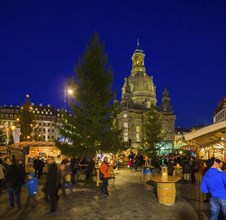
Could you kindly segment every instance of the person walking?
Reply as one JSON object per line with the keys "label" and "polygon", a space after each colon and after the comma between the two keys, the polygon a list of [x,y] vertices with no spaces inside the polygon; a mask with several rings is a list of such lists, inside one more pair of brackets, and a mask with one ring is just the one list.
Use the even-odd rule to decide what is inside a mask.
{"label": "person walking", "polygon": [[44,188],[45,198],[45,200],[48,200],[48,197],[50,197],[50,201],[51,205],[49,214],[54,214],[56,210],[56,197],[58,181],[57,182],[58,178],[57,166],[56,164],[53,157],[49,157],[47,162],[48,164],[48,169],[46,181]]}
{"label": "person walking", "polygon": [[185,158],[182,164],[183,170],[184,183],[186,183],[190,181],[190,169],[189,160],[186,159],[188,158]]}
{"label": "person walking", "polygon": [[64,189],[68,188],[69,189],[71,193],[73,193],[73,189],[72,178],[72,171],[71,167],[70,162],[68,159],[65,165],[65,178]]}
{"label": "person walking", "polygon": [[211,194],[210,203],[210,210],[211,214],[210,216],[210,220],[218,220],[219,214],[221,210],[224,218],[222,219],[226,219],[226,173],[218,170],[218,164],[215,160],[215,158],[212,158],[207,161],[207,164],[211,165],[211,166],[206,172],[203,178],[201,185],[201,191],[205,193],[209,193]]}
{"label": "person walking", "polygon": [[38,156],[37,158],[36,156],[36,158],[33,163],[33,167],[35,170],[35,174],[39,179],[41,175],[41,173],[40,175],[41,165],[41,161]]}
{"label": "person walking", "polygon": [[65,195],[66,197],[65,186],[65,164],[60,164],[58,175],[58,185],[56,194],[56,198],[59,199],[59,190],[61,189],[64,197]]}
{"label": "person walking", "polygon": [[93,170],[95,166],[95,163],[92,157],[90,159],[89,157],[88,163],[86,169],[86,182],[89,182],[92,177]]}
{"label": "person walking", "polygon": [[34,208],[35,208],[37,203],[36,199],[36,195],[38,190],[38,182],[37,178],[36,178],[34,173],[30,173],[28,176],[28,180],[25,184],[24,186],[28,188],[28,194],[26,204],[27,208],[31,203],[31,207]]}
{"label": "person walking", "polygon": [[101,162],[100,171],[101,172],[103,176],[102,180],[103,182],[101,188],[101,192],[104,194],[109,195],[108,188],[108,180],[110,177],[110,170],[108,161],[108,157],[104,157],[104,159],[102,163]]}
{"label": "person walking", "polygon": [[14,194],[16,198],[16,203],[18,208],[20,209],[21,207],[21,187],[23,183],[23,175],[20,168],[17,166],[16,161],[17,160],[12,160],[11,164],[8,169],[6,173],[6,177],[5,178],[8,189],[9,196],[10,208],[14,208]]}
{"label": "person walking", "polygon": [[20,169],[22,173],[23,177],[23,185],[25,183],[26,175],[25,166],[23,162],[23,160],[19,160],[18,162],[18,166]]}

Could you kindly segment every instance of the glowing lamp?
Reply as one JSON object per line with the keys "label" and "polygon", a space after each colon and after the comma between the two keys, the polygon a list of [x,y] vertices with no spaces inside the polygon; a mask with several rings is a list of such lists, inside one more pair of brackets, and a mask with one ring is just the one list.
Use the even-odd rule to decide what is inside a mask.
{"label": "glowing lamp", "polygon": [[163,181],[167,181],[168,179],[168,168],[165,166],[164,165],[161,169],[162,175],[162,179]]}

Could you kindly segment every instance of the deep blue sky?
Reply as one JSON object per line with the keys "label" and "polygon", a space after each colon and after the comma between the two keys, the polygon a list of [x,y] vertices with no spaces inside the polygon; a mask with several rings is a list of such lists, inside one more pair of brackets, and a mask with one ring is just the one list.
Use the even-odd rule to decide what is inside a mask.
{"label": "deep blue sky", "polygon": [[103,0],[36,0],[0,0],[0,105],[22,105],[26,93],[31,94],[31,101],[35,103],[51,104],[57,107],[63,107],[63,90],[64,80],[73,74],[73,67],[85,49],[85,44],[90,38],[94,32],[98,32],[101,40],[105,42],[106,48],[110,63],[114,71],[114,87],[118,92],[120,98],[124,78],[130,74],[131,66],[131,58],[136,46],[136,39],[140,39],[141,46],[146,54],[145,63],[148,75],[153,75],[157,91],[158,105],[161,100],[161,94],[165,85],[169,88],[173,107],[177,116],[176,125],[182,127],[190,127],[197,124],[211,123],[214,111],[220,101],[226,94],[226,0],[220,0],[135,0],[113,0],[109,1]]}

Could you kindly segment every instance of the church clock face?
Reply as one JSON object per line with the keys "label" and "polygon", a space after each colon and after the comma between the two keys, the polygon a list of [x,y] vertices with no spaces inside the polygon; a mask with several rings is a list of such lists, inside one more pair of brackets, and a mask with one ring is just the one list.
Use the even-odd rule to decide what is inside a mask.
{"label": "church clock face", "polygon": [[127,118],[127,114],[126,113],[122,115],[124,116],[122,117]]}

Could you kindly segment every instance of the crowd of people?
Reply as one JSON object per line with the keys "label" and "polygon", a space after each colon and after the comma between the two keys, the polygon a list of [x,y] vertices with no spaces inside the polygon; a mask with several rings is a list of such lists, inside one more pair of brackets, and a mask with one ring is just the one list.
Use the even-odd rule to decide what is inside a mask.
{"label": "crowd of people", "polygon": [[[21,207],[21,193],[22,187],[27,187],[27,198],[24,203],[25,207],[31,206],[31,208],[35,208],[37,204],[36,196],[38,192],[38,187],[39,181],[43,174],[43,169],[46,165],[47,169],[46,177],[44,178],[45,182],[42,189],[40,189],[44,194],[44,200],[50,203],[50,209],[49,213],[55,213],[60,194],[67,196],[66,190],[68,189],[70,193],[74,193],[73,184],[77,174],[84,173],[86,177],[85,180],[86,182],[90,182],[95,166],[100,162],[99,159],[96,161],[92,158],[74,158],[66,159],[68,158],[63,158],[59,155],[57,158],[49,157],[45,163],[37,156],[33,161],[33,167],[34,171],[26,175],[24,163],[22,160],[17,160],[14,156],[10,157],[6,157],[4,160],[0,159],[0,191],[3,189],[7,189],[9,196],[9,208],[11,209],[15,208],[15,204],[19,210]],[[106,156],[100,166],[100,172],[103,173],[101,192],[104,194],[109,195],[108,190],[108,180],[111,176],[111,167]]]}
{"label": "crowd of people", "polygon": [[[21,187],[27,187],[27,198],[24,203],[26,207],[30,206],[35,209],[37,203],[36,196],[38,192],[38,186],[40,178],[43,176],[43,169],[46,165],[47,172],[44,184],[42,190],[44,194],[44,200],[50,203],[50,209],[49,213],[55,213],[60,193],[64,196],[67,196],[66,189],[71,193],[74,193],[73,182],[78,174],[84,173],[86,177],[84,181],[88,182],[90,181],[95,167],[99,166],[100,176],[102,183],[100,190],[104,195],[109,195],[108,186],[108,181],[112,176],[112,169],[119,168],[119,160],[115,159],[109,164],[109,157],[104,157],[102,161],[100,158],[69,158],[71,159],[63,158],[59,155],[57,158],[49,157],[46,163],[45,163],[38,157],[34,159],[33,164],[34,171],[26,175],[24,163],[22,160],[16,160],[15,156],[5,158],[4,160],[0,159],[0,191],[5,188],[7,188],[9,199],[9,207],[14,209],[15,205],[20,209],[21,207]],[[224,167],[223,162],[218,159],[212,158],[206,161],[201,172],[203,179],[201,186],[201,190],[208,196],[206,201],[210,203],[211,216],[211,220],[226,219],[226,173],[222,172]],[[175,171],[175,167],[180,166],[182,169],[183,179],[184,183],[195,183],[195,173],[200,171],[200,165],[195,157],[191,157],[178,155],[163,156],[159,156],[154,160],[146,157],[141,154],[135,154],[132,151],[128,157],[128,168],[137,170],[138,167],[144,167],[148,164],[151,164],[161,171],[161,167],[167,166],[169,175],[173,175]]]}

